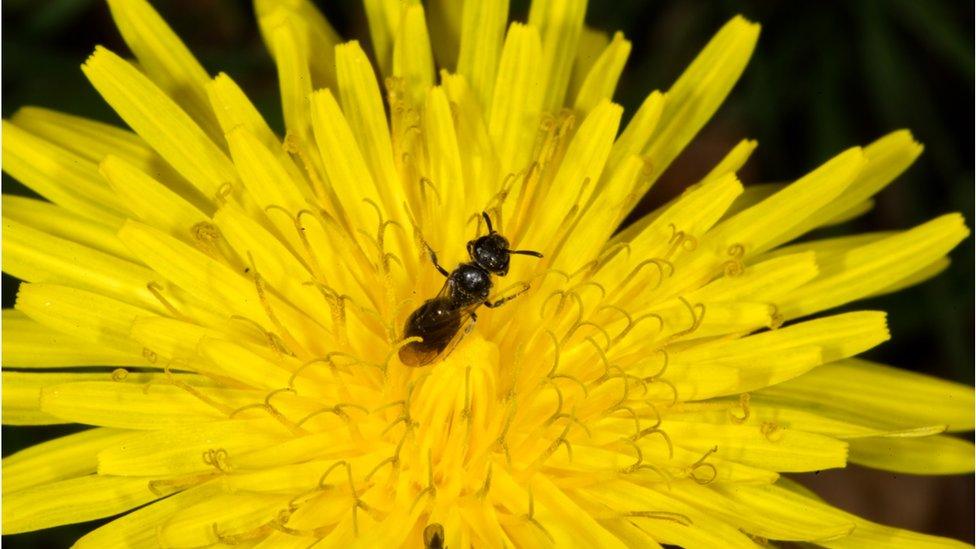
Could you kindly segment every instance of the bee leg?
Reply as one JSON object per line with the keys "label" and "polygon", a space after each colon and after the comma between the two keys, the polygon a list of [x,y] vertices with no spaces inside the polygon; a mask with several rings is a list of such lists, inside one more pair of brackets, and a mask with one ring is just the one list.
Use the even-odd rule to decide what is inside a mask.
{"label": "bee leg", "polygon": [[485,301],[484,305],[490,308],[495,308],[499,307],[507,302],[512,300],[524,293],[528,291],[530,288],[529,284],[525,283],[521,289],[512,294],[500,298],[495,300],[494,302],[490,301]]}
{"label": "bee leg", "polygon": [[445,277],[449,277],[450,273],[444,268],[439,264],[435,251],[434,251],[425,240],[423,243],[428,252],[430,258],[433,264],[438,271]]}
{"label": "bee leg", "polygon": [[470,321],[464,323],[463,330],[461,330],[460,336],[458,339],[462,338],[470,333],[474,328],[477,321],[477,316],[475,312],[470,312],[469,315]]}

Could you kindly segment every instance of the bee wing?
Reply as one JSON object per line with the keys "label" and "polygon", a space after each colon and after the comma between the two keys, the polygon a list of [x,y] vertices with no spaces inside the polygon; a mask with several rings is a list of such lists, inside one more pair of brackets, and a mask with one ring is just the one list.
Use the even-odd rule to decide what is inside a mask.
{"label": "bee wing", "polygon": [[442,287],[439,291],[435,298],[435,299],[440,298],[446,298],[450,296],[451,290],[453,286],[453,282],[449,276],[445,281]]}
{"label": "bee wing", "polygon": [[471,313],[481,304],[475,304],[465,308],[460,311],[461,317],[461,324],[454,335],[445,347],[439,358],[444,359],[453,351],[464,337],[474,328],[475,318]]}
{"label": "bee wing", "polygon": [[447,303],[453,285],[449,279],[434,298],[427,301],[415,312],[416,318],[411,319],[416,326],[423,326],[425,334],[428,340],[432,337],[436,340],[448,340],[450,334],[457,330],[458,319],[463,325],[470,313],[476,306],[463,308],[457,311],[457,315],[444,315],[441,307],[435,306],[435,303]]}
{"label": "bee wing", "polygon": [[399,353],[401,360],[405,364],[413,366],[422,366],[435,361],[449,345],[455,337],[466,317],[470,315],[454,308],[446,298],[437,297],[427,301],[411,314],[407,320],[404,332],[405,337],[420,337],[420,341],[411,342],[402,348]]}
{"label": "bee wing", "polygon": [[401,361],[406,365],[415,366],[423,366],[448,357],[462,340],[474,327],[474,317],[471,313],[477,306],[471,306],[459,311],[459,315],[448,321],[441,319],[431,325],[426,335],[428,339],[426,343],[423,342],[406,346],[400,352]]}

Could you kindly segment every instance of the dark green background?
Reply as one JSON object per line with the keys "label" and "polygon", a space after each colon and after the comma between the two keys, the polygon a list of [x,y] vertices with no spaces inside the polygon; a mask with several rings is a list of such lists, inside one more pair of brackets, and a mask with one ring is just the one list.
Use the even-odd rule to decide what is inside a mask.
{"label": "dark green background", "polygon": [[[641,208],[645,210],[662,203],[705,173],[742,136],[758,139],[760,146],[742,174],[746,183],[794,179],[848,146],[866,143],[894,129],[909,128],[927,148],[917,164],[878,197],[875,210],[834,233],[907,228],[945,212],[960,211],[973,224],[973,2],[897,0],[836,2],[718,1],[591,1],[586,22],[598,28],[623,30],[634,46],[616,98],[631,113],[650,89],[666,89],[712,33],[738,12],[764,25],[759,44],[745,75],[718,114],[656,186]],[[125,49],[104,4],[96,0],[5,0],[2,7],[2,113],[6,118],[23,105],[39,105],[109,121],[118,119],[89,86],[78,68],[97,43],[123,53]],[[953,253],[951,270],[934,280],[896,295],[860,302],[855,307],[888,310],[893,340],[867,354],[872,359],[973,384],[973,239],[968,239]],[[941,478],[911,477],[852,468],[802,478],[830,501],[878,521],[973,541],[973,475]],[[257,34],[250,2],[223,0],[153,2],[211,73],[228,71],[277,128],[281,126],[274,68]],[[93,525],[89,524],[3,538],[6,547],[65,547]],[[324,10],[343,35],[368,40],[358,1],[334,0]],[[3,428],[3,455],[71,428]],[[3,305],[12,305],[16,281],[3,275]],[[513,0],[513,16],[525,19],[527,1]],[[24,192],[23,188],[4,175],[4,192]]]}

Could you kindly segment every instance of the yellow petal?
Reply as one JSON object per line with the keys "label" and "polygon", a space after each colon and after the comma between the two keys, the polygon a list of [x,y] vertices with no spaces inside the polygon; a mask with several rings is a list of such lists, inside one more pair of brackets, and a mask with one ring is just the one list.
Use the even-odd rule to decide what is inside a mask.
{"label": "yellow petal", "polygon": [[442,71],[441,78],[443,86],[452,105],[452,110],[463,169],[466,179],[465,185],[469,203],[476,204],[486,204],[496,191],[498,178],[499,162],[489,134],[483,113],[487,111],[491,98],[487,97],[485,103],[480,104],[477,91],[470,88],[464,77],[457,75],[452,75]]}
{"label": "yellow petal", "polygon": [[[771,309],[767,303],[741,300],[726,302],[700,301],[695,304],[707,312],[696,323],[692,318],[692,314],[699,315],[689,311],[688,305],[679,299],[674,299],[646,308],[637,306],[632,309],[637,316],[657,315],[652,321],[636,325],[626,336],[620,339],[618,352],[622,353],[633,348],[645,348],[651,341],[664,345],[669,339],[706,338],[713,336],[728,336],[729,334],[746,333],[771,325]],[[629,305],[635,306],[640,303],[630,297],[615,301],[623,306]],[[692,332],[686,333],[690,328],[694,322],[696,326]],[[656,322],[659,316],[662,322]]]}
{"label": "yellow petal", "polygon": [[[560,451],[548,458],[545,465],[552,470],[552,478],[565,488],[597,485],[609,478],[620,478],[621,471],[629,470],[635,463],[634,452],[626,450],[613,435],[634,435],[633,421],[606,419],[591,424],[604,432],[594,430],[592,441],[606,436],[606,444],[615,444],[625,453],[589,446],[583,443],[573,443],[572,460],[568,454]],[[694,472],[699,479],[708,480],[711,476],[711,470],[693,471],[705,452],[696,442],[691,451],[679,445],[667,447],[661,438],[645,437],[639,441],[644,464],[656,466],[665,476],[645,468],[629,474],[634,481],[652,485],[667,486],[669,480],[681,481]],[[707,461],[716,467],[714,482],[725,483],[767,484],[776,480],[780,476],[764,466],[758,467],[748,466],[733,460],[719,458],[709,454]],[[617,421],[611,429],[610,421]],[[668,417],[672,417],[672,412],[668,410]]]}
{"label": "yellow petal", "polygon": [[199,344],[198,349],[201,355],[211,361],[218,368],[205,373],[213,373],[235,379],[241,383],[256,388],[271,390],[283,387],[288,387],[291,380],[291,373],[272,362],[261,357],[241,346],[224,340],[205,338]]}
{"label": "yellow petal", "polygon": [[4,308],[2,325],[3,335],[3,363],[6,367],[29,368],[42,368],[83,367],[95,365],[110,366],[145,366],[149,363],[140,355],[128,354],[106,345],[102,345],[81,339],[50,329],[31,319],[18,310]]}
{"label": "yellow petal", "polygon": [[182,425],[160,430],[137,432],[130,431],[115,444],[102,446],[97,453],[97,470],[100,475],[114,475],[131,477],[152,476],[172,476],[214,471],[216,467],[223,467],[229,472],[235,469],[235,458],[250,450],[277,444],[290,435],[272,418],[247,420],[232,420]]}
{"label": "yellow petal", "polygon": [[363,2],[367,18],[374,56],[381,74],[388,76],[391,72],[393,43],[396,32],[396,27],[399,23],[401,4],[400,0],[364,0]]}
{"label": "yellow petal", "polygon": [[[202,400],[184,388],[167,383],[170,378],[164,374],[130,374],[121,381],[81,381],[46,386],[41,390],[40,407],[43,412],[70,422],[127,429],[153,430],[226,418],[227,413]],[[197,376],[182,375],[177,377],[177,381],[217,400],[232,411],[250,402],[261,402],[257,394],[206,387],[213,384]],[[104,378],[111,374],[100,374]]]}
{"label": "yellow petal", "polygon": [[207,221],[207,216],[187,200],[135,166],[120,158],[109,154],[99,166],[99,170],[131,212],[146,223],[167,230],[173,235],[186,239],[190,236],[190,231],[193,226]]}
{"label": "yellow petal", "polygon": [[542,110],[555,111],[562,107],[567,90],[579,39],[583,25],[587,2],[583,0],[535,0],[530,7],[528,23],[538,29],[541,38],[542,52],[541,65],[535,67],[545,88],[542,106]]}
{"label": "yellow petal", "polygon": [[[709,180],[713,178],[720,177],[728,173],[737,173],[750,157],[752,153],[758,145],[757,141],[745,139],[737,143],[718,164],[717,163],[703,180]],[[751,187],[746,187],[744,193],[748,193]],[[740,196],[738,203],[742,201],[745,196]],[[727,211],[726,216],[730,215]]]}
{"label": "yellow petal", "polygon": [[938,260],[970,234],[960,214],[948,214],[912,229],[830,258],[818,258],[822,275],[799,290],[781,305],[783,314],[788,318],[806,315],[849,302],[875,293],[925,268]]}
{"label": "yellow petal", "polygon": [[3,193],[2,198],[3,215],[11,219],[54,236],[81,244],[126,259],[133,257],[129,251],[116,236],[117,226],[106,223],[106,219],[91,219],[77,214],[69,210],[46,201]]}
{"label": "yellow petal", "polygon": [[[356,40],[336,46],[336,59],[339,95],[341,99],[343,113],[355,138],[348,142],[346,146],[358,146],[376,185],[381,190],[380,197],[389,212],[398,212],[405,198],[398,173],[394,165],[392,144],[382,96],[372,65]],[[313,97],[313,122],[316,109]]]}
{"label": "yellow petal", "polygon": [[[472,207],[472,197],[468,195],[468,189],[472,187],[472,182],[468,181],[462,170],[462,159],[454,123],[452,109],[443,87],[435,87],[428,92],[422,120],[430,167],[430,178],[437,189],[440,199],[435,218],[438,222],[432,226],[424,226],[424,234],[430,245],[438,249],[447,251],[457,242],[465,238],[460,229],[467,227],[467,221],[471,213],[481,205]],[[449,265],[452,258],[449,253],[444,256]]]}
{"label": "yellow petal", "polygon": [[427,4],[431,41],[436,64],[441,67],[450,67],[452,70],[456,68],[461,39],[463,2],[452,0],[433,0]]}
{"label": "yellow petal", "polygon": [[823,205],[837,197],[855,179],[865,162],[864,156],[859,148],[854,148],[836,156],[817,169],[759,203],[723,222],[709,234],[709,241],[714,243],[724,252],[728,246],[737,243],[744,246],[747,254],[755,254],[782,242],[782,235],[815,213]]}
{"label": "yellow petal", "polygon": [[[209,83],[207,88],[212,105],[222,128],[225,133],[231,133],[240,128],[256,137],[264,147],[274,155],[278,162],[288,173],[289,181],[294,182],[305,181],[305,177],[286,151],[278,137],[271,129],[260,113],[234,81],[224,73],[220,73]],[[315,158],[309,157],[313,162]]]}
{"label": "yellow petal", "polygon": [[43,388],[63,382],[90,379],[105,379],[111,377],[108,373],[92,374],[94,373],[76,374],[50,373],[39,374],[35,373],[2,371],[3,388],[2,411],[4,424],[11,425],[46,425],[70,423],[45,412],[40,409],[40,396]]}
{"label": "yellow petal", "polygon": [[262,278],[294,306],[309,311],[322,311],[324,316],[330,309],[329,305],[318,291],[307,283],[314,278],[308,268],[276,237],[238,207],[232,204],[227,204],[213,217],[215,222],[230,245],[244,258],[250,253],[256,264],[260,266]]}
{"label": "yellow petal", "polygon": [[198,547],[220,543],[218,532],[223,535],[231,535],[237,533],[246,533],[277,518],[279,512],[286,507],[290,496],[259,494],[241,492],[232,494],[217,494],[204,501],[177,508],[171,517],[166,520],[159,532],[160,545],[172,547]]}
{"label": "yellow petal", "polygon": [[958,549],[971,548],[972,545],[957,540],[929,535],[885,526],[870,522],[851,515],[846,515],[855,523],[855,528],[851,535],[834,540],[818,543],[824,547],[841,549],[846,548],[854,549],[866,547],[882,547],[894,549]]}
{"label": "yellow petal", "polygon": [[612,99],[618,81],[631,49],[631,43],[625,39],[622,33],[617,32],[613,39],[590,69],[576,96],[574,109],[587,113],[603,99]]}
{"label": "yellow petal", "polygon": [[367,162],[357,146],[351,129],[330,90],[317,90],[312,96],[312,121],[319,150],[325,170],[342,207],[349,219],[348,224],[352,227],[368,227],[375,223],[376,213],[370,209],[369,201],[380,206],[379,192],[367,167]]}
{"label": "yellow petal", "polygon": [[[670,204],[663,207],[656,216],[653,212],[614,236],[612,242],[629,242],[631,251],[629,259],[624,259],[629,254],[617,254],[600,274],[611,271],[613,279],[605,278],[605,282],[615,285],[643,260],[653,258],[668,258],[672,255],[688,253],[687,246],[674,244],[678,231],[693,238],[697,235],[706,233],[742,191],[742,185],[732,173],[690,188]],[[681,279],[694,278],[682,275]]]}
{"label": "yellow petal", "polygon": [[[850,420],[884,429],[900,429],[937,424],[947,424],[950,431],[966,431],[974,429],[974,393],[972,387],[937,379],[932,377],[858,359],[849,359],[824,366],[779,386],[767,388],[762,393],[772,397],[815,407],[826,415]],[[860,387],[858,391],[843,389],[852,386]]]}
{"label": "yellow petal", "polygon": [[[197,345],[202,338],[209,336],[214,337],[225,335],[224,332],[202,327],[193,323],[160,316],[138,318],[133,324],[130,333],[131,338],[144,346],[163,359],[181,359],[186,360],[197,357]],[[194,363],[195,369],[198,364]]]}
{"label": "yellow petal", "polygon": [[852,182],[865,162],[860,149],[854,148],[838,155],[814,171],[757,204],[716,225],[697,245],[695,254],[685,254],[675,267],[679,272],[684,270],[684,276],[669,278],[661,291],[676,293],[703,284],[715,276],[720,267],[724,267],[732,255],[749,257],[781,243],[785,233],[815,213],[824,204],[833,199]]}
{"label": "yellow petal", "polygon": [[867,199],[837,209],[836,212],[832,212],[828,215],[824,215],[824,219],[821,226],[825,227],[829,227],[845,223],[857,218],[873,209],[875,203],[873,199]]}
{"label": "yellow petal", "polygon": [[924,282],[941,274],[950,266],[951,262],[946,256],[936,261],[910,275],[880,289],[872,293],[869,297],[872,297],[900,291],[904,289]]}
{"label": "yellow petal", "polygon": [[422,105],[428,88],[434,85],[434,61],[427,29],[423,6],[419,3],[404,5],[395,37],[393,55],[393,76],[405,79],[407,97],[413,105]]}
{"label": "yellow petal", "polygon": [[71,152],[32,134],[5,120],[2,123],[2,158],[3,170],[32,190],[56,204],[84,217],[110,224],[122,222],[121,207],[116,196],[98,175],[95,164]]}
{"label": "yellow petal", "polygon": [[499,523],[498,514],[493,506],[485,505],[481,501],[471,505],[461,507],[460,511],[462,517],[475,536],[483,541],[489,546],[514,546],[514,544]]}
{"label": "yellow petal", "polygon": [[3,459],[3,493],[15,492],[27,488],[96,472],[97,463],[96,456],[101,450],[111,447],[130,435],[130,432],[115,429],[95,428],[45,441],[13,454]]}
{"label": "yellow petal", "polygon": [[221,492],[214,481],[175,494],[123,516],[88,533],[75,543],[75,547],[82,549],[101,549],[107,547],[141,547],[158,545],[159,540],[157,527],[162,524],[178,510],[201,501],[207,501]]}
{"label": "yellow petal", "polygon": [[91,475],[47,484],[11,493],[5,491],[3,510],[3,534],[13,534],[92,520],[119,514],[161,497],[149,489],[149,479],[110,477]]}
{"label": "yellow petal", "polygon": [[[145,263],[214,312],[236,314],[252,319],[267,330],[282,331],[272,321],[261,302],[255,282],[200,251],[153,228],[134,221],[128,221],[119,232],[119,236]],[[284,303],[273,294],[265,292],[266,301],[270,309],[287,329],[286,333],[277,333],[290,344],[305,345],[317,341],[312,347],[316,349],[327,335],[298,310]],[[254,265],[259,274],[262,266]]]}
{"label": "yellow petal", "polygon": [[759,25],[737,16],[723,26],[669,90],[659,126],[644,152],[654,161],[651,180],[656,179],[713,115],[740,76],[755,46],[759,32]]}
{"label": "yellow petal", "polygon": [[[639,152],[657,124],[665,99],[659,92],[653,92],[645,100],[638,112],[614,147],[607,165],[610,171],[616,166],[616,155],[626,151]],[[686,189],[685,194],[690,193],[702,185],[735,175],[749,157],[756,145],[755,141],[744,140],[739,143],[698,183]],[[645,167],[635,186],[631,189],[623,208],[627,212],[633,209],[653,184],[654,159],[644,156]],[[631,238],[662,214],[672,204],[671,203],[643,217],[619,233],[615,240],[621,241]],[[725,210],[719,219],[724,220],[743,209],[743,196],[739,194]],[[742,188],[739,192],[748,193],[748,188]],[[751,205],[759,201],[755,200]]]}
{"label": "yellow petal", "polygon": [[[630,482],[612,481],[597,487],[581,491],[584,497],[605,505],[617,512],[612,515],[631,522],[642,529],[647,536],[660,543],[678,545],[684,547],[744,547],[755,548],[755,543],[736,528],[712,514],[687,504],[664,492],[644,487]],[[689,525],[684,519],[691,520]]]}
{"label": "yellow petal", "polygon": [[814,252],[820,262],[826,262],[833,261],[852,250],[897,234],[893,231],[878,231],[832,238],[813,240],[787,245],[765,253],[760,256],[764,258],[769,258],[810,251]]}
{"label": "yellow petal", "polygon": [[142,71],[190,115],[211,138],[220,144],[222,136],[207,97],[205,86],[209,80],[209,75],[179,38],[146,0],[109,0],[108,4],[116,25],[129,48],[135,55]]}
{"label": "yellow petal", "polygon": [[776,485],[752,486],[717,485],[712,489],[720,499],[709,502],[709,507],[735,524],[741,524],[743,529],[756,536],[778,540],[815,541],[819,542],[848,535],[855,529],[855,523],[849,515],[817,500],[806,498]]}
{"label": "yellow petal", "polygon": [[17,111],[11,119],[16,125],[43,139],[69,150],[97,164],[110,154],[117,155],[144,171],[153,173],[173,188],[190,189],[189,185],[145,142],[137,135],[131,131],[108,124],[60,112],[38,107],[24,107]]}
{"label": "yellow petal", "polygon": [[542,48],[537,27],[513,23],[510,27],[504,43],[488,117],[488,131],[495,145],[503,174],[520,171],[527,163],[538,128],[545,89],[538,70],[542,61]]}
{"label": "yellow petal", "polygon": [[11,118],[14,125],[35,135],[96,163],[110,153],[134,156],[148,160],[153,151],[135,134],[128,130],[93,120],[41,107],[27,106],[19,109]]}
{"label": "yellow petal", "polygon": [[[785,188],[787,184],[775,183],[761,183],[759,184],[750,184],[745,186],[743,192],[730,207],[727,211],[723,219],[727,219],[747,209],[752,207]],[[712,171],[716,171],[717,168]]]}
{"label": "yellow petal", "polygon": [[925,437],[876,437],[862,438],[850,441],[850,460],[855,463],[872,468],[901,473],[920,475],[968,474],[974,471],[974,447],[971,442],[948,436],[937,435]]}
{"label": "yellow petal", "polygon": [[471,86],[482,109],[487,109],[490,105],[501,53],[509,8],[509,0],[466,0],[463,4],[462,25],[457,73],[464,77]]}
{"label": "yellow petal", "polygon": [[[552,246],[557,243],[557,237],[569,219],[575,218],[594,192],[616,134],[623,108],[605,100],[589,114],[580,126],[572,140],[547,195],[539,196],[536,203],[542,210],[537,212],[524,240],[518,244],[528,249],[543,250],[553,250]],[[565,247],[559,257],[570,254],[569,262],[579,260]],[[558,259],[552,262],[559,268],[566,268],[562,261]]]}
{"label": "yellow petal", "polygon": [[[799,376],[817,365],[834,361],[862,352],[889,338],[884,313],[872,312],[858,312],[838,315],[809,321],[731,341],[717,341],[703,344],[671,354],[665,378],[675,383],[678,392],[684,400],[697,400],[710,397],[745,392],[776,384]],[[652,373],[661,369],[661,358],[655,357],[646,364]],[[668,388],[663,388],[660,394],[669,395]]]}
{"label": "yellow petal", "polygon": [[150,311],[91,292],[51,284],[33,283],[22,284],[18,293],[16,307],[38,322],[55,330],[83,340],[106,345],[121,352],[141,355],[142,347],[128,339],[129,329],[136,318],[155,315]]}
{"label": "yellow petal", "polygon": [[252,546],[256,549],[306,549],[309,542],[307,538],[296,536],[278,531],[272,531],[270,534],[257,544]]}
{"label": "yellow petal", "polygon": [[296,17],[305,24],[293,30],[302,32],[298,37],[304,51],[316,53],[307,58],[312,78],[313,88],[334,87],[336,80],[333,48],[340,42],[340,37],[320,11],[308,0],[255,0],[254,5],[263,38],[270,51],[275,52],[271,36],[273,29],[279,24],[282,17]]}
{"label": "yellow petal", "polygon": [[[370,282],[375,273],[366,259],[359,242],[347,236],[346,225],[339,220],[332,218],[305,216],[301,221],[302,236],[308,241],[307,246],[303,244],[298,250],[308,253],[306,260],[308,267],[330,282],[333,288],[341,288],[359,303],[368,303],[376,286]],[[349,262],[336,262],[335,257],[351,258]],[[377,215],[372,210],[372,216],[374,223]],[[300,281],[300,283],[309,282],[308,278]],[[356,206],[350,203],[349,207]]]}
{"label": "yellow petal", "polygon": [[[576,250],[573,264],[582,265],[590,258],[596,257],[629,211],[631,192],[644,172],[646,165],[642,159],[636,156],[630,156],[615,169],[613,175],[602,184],[580,216],[572,234]],[[576,269],[569,269],[570,273]],[[563,258],[568,261],[570,257]]]}
{"label": "yellow petal", "polygon": [[882,137],[864,148],[866,163],[852,184],[832,202],[823,206],[816,216],[810,218],[792,230],[788,239],[791,240],[828,221],[833,224],[846,215],[850,216],[859,208],[863,209],[870,204],[870,198],[886,186],[908,168],[922,152],[923,146],[915,141],[908,130],[899,130]]}
{"label": "yellow petal", "polygon": [[147,287],[156,275],[151,270],[129,261],[65,240],[55,237],[8,219],[3,219],[4,271],[25,281],[58,284],[88,290],[161,313],[163,309]]}
{"label": "yellow petal", "polygon": [[280,148],[281,143],[257,109],[240,88],[226,73],[219,73],[207,86],[209,97],[224,133],[229,133],[240,125],[253,134],[267,147],[272,150]]}
{"label": "yellow petal", "polygon": [[762,432],[771,440],[777,440],[782,429],[790,429],[842,439],[850,439],[877,436],[927,436],[944,432],[944,424],[904,431],[892,431],[869,427],[855,422],[855,419],[834,419],[821,413],[812,407],[779,401],[765,397],[763,391],[750,393],[751,397],[744,405],[742,399],[714,399],[703,402],[682,404],[680,409],[669,411],[668,417],[683,420],[723,424],[731,422],[740,425],[749,425]]}
{"label": "yellow petal", "polygon": [[[665,95],[658,91],[653,91],[646,97],[617,140],[614,145],[607,163],[607,170],[612,171],[622,161],[626,158],[633,155],[641,155],[658,125],[666,100]],[[646,182],[640,187],[634,189],[633,205],[637,202],[654,182],[653,178],[648,177]],[[649,159],[649,163],[654,163],[655,159]]]}
{"label": "yellow petal", "polygon": [[[740,273],[733,276],[725,276],[687,295],[686,298],[691,302],[747,300],[766,301],[777,301],[782,297],[791,295],[797,288],[815,278],[819,271],[813,252],[808,252],[776,258],[744,268]],[[743,268],[730,258],[729,269]]]}
{"label": "yellow petal", "polygon": [[[676,391],[682,399],[702,399],[746,392],[794,378],[823,363],[822,352],[814,346],[800,346],[779,353],[756,364],[733,364],[700,363],[693,365],[686,365],[682,363],[673,363],[669,365],[665,379],[674,385],[675,389],[659,385],[651,385],[648,392],[660,401],[670,401]],[[648,376],[660,370],[660,364],[656,364],[658,369],[640,373]]]}
{"label": "yellow petal", "polygon": [[[301,180],[294,180],[276,154],[260,141],[258,137],[243,126],[240,126],[230,132],[227,137],[234,163],[247,190],[260,207],[266,210],[270,206],[278,206],[294,214],[307,206],[306,195],[307,187],[301,187],[296,183]],[[287,227],[287,234],[295,234],[293,224],[285,218],[283,227]],[[306,99],[303,97],[301,109],[308,113]],[[270,213],[271,219],[282,220],[280,216]]]}
{"label": "yellow petal", "polygon": [[584,23],[579,39],[568,90],[568,97],[576,97],[586,77],[594,65],[610,43],[611,37],[606,31],[592,27]]}
{"label": "yellow petal", "polygon": [[582,508],[572,492],[562,490],[542,474],[532,482],[533,493],[535,500],[535,517],[543,524],[548,525],[547,529],[554,539],[556,546],[581,546],[606,548],[613,547],[624,547],[620,540],[607,531],[592,515]]}
{"label": "yellow petal", "polygon": [[95,51],[82,67],[83,71],[102,96],[116,111],[123,120],[165,159],[176,170],[208,198],[212,198],[223,184],[235,181],[236,175],[230,162],[224,154],[177,104],[135,68],[112,52],[98,46]]}
{"label": "yellow petal", "polygon": [[335,432],[325,432],[298,437],[293,437],[274,446],[255,449],[234,460],[242,470],[256,471],[251,477],[241,479],[242,483],[254,481],[250,489],[258,488],[268,476],[278,478],[281,474],[276,470],[283,465],[310,463],[318,459],[345,459],[356,463],[369,471],[378,462],[390,456],[395,447],[392,443],[374,446],[375,450],[369,454],[357,455],[361,447],[359,442],[338,439]]}
{"label": "yellow petal", "polygon": [[795,324],[779,329],[760,333],[733,341],[724,341],[702,344],[676,354],[683,360],[717,360],[725,362],[749,361],[745,357],[771,353],[778,349],[794,348],[806,345],[819,345],[824,352],[823,361],[827,363],[858,354],[888,339],[890,335],[887,330],[885,313],[873,311],[860,311],[829,316]]}
{"label": "yellow petal", "polygon": [[819,514],[825,511],[832,513],[840,513],[847,520],[854,524],[854,528],[848,536],[827,540],[818,540],[817,544],[827,547],[836,548],[884,547],[905,548],[958,548],[971,546],[957,541],[884,526],[864,520],[854,515],[832,508],[824,503],[818,497],[803,486],[786,478],[781,478],[775,487],[793,493],[799,504],[798,512]]}
{"label": "yellow petal", "polygon": [[283,115],[287,131],[299,136],[303,141],[308,141],[311,129],[309,118],[308,99],[313,87],[308,60],[310,55],[300,37],[305,34],[305,23],[295,15],[281,10],[274,26],[267,29],[270,45],[269,49],[274,55],[277,68]]}
{"label": "yellow petal", "polygon": [[717,445],[716,457],[754,467],[780,472],[800,472],[845,467],[847,459],[847,443],[830,437],[791,429],[784,429],[778,432],[775,437],[769,437],[759,429],[749,425],[721,425],[680,421],[671,421],[666,419],[661,427],[670,436],[676,445],[702,454]]}

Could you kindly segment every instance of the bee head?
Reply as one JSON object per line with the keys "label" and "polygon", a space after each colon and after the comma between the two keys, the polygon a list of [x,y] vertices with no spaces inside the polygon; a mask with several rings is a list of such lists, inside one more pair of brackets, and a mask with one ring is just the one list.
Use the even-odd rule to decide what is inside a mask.
{"label": "bee head", "polygon": [[510,256],[509,242],[506,238],[496,232],[488,235],[479,237],[474,240],[468,242],[467,248],[471,260],[492,274],[500,276],[504,276],[508,273]]}

